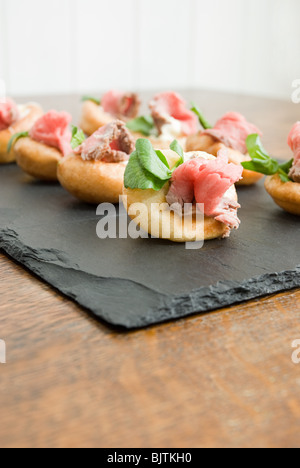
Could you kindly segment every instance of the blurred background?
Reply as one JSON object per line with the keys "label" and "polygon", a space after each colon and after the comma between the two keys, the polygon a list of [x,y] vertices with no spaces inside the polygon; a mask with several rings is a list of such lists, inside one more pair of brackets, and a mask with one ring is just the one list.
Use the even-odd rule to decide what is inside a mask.
{"label": "blurred background", "polygon": [[97,93],[112,88],[136,90],[190,89],[199,88],[268,96],[290,99],[293,81],[300,77],[300,0],[100,0],[10,0],[0,0],[0,79],[5,80],[8,94],[13,96],[47,94],[80,93]]}

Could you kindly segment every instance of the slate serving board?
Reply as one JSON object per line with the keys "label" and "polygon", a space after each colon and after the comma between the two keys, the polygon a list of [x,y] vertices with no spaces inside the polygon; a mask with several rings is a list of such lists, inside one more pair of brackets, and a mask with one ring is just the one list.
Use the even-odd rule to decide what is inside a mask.
{"label": "slate serving board", "polygon": [[186,250],[184,246],[157,239],[99,239],[96,234],[96,227],[100,218],[96,214],[96,208],[76,201],[57,184],[42,184],[29,178],[13,165],[0,167],[0,247],[12,257],[48,283],[89,311],[110,324],[131,329],[150,325],[196,313],[205,312],[251,299],[300,286],[299,218],[287,214],[276,207],[265,191],[262,184],[256,187],[239,189],[239,198],[243,208],[240,212],[241,228],[227,240],[207,241],[201,250]]}

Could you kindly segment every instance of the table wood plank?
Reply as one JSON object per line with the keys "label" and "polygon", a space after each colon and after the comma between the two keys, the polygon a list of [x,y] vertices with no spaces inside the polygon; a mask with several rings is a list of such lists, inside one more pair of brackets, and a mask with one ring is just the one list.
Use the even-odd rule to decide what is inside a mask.
{"label": "table wood plank", "polygon": [[300,291],[294,291],[209,314],[130,333],[120,333],[112,331],[88,316],[68,300],[60,297],[47,286],[1,255],[0,260],[1,299],[0,312],[0,334],[7,344],[7,364],[0,366],[1,421],[0,428],[0,445],[7,447],[23,446],[119,447],[174,447],[253,446],[299,446],[300,406],[300,367],[291,362],[292,341],[300,336]]}

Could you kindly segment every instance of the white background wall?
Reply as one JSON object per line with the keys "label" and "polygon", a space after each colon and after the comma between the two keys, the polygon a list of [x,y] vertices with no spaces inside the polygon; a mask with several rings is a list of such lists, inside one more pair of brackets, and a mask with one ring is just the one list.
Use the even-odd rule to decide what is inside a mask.
{"label": "white background wall", "polygon": [[207,88],[290,98],[293,80],[300,78],[300,0],[50,0],[0,0],[0,77],[6,81],[8,94],[16,95],[49,93],[98,92],[114,87],[128,89]]}

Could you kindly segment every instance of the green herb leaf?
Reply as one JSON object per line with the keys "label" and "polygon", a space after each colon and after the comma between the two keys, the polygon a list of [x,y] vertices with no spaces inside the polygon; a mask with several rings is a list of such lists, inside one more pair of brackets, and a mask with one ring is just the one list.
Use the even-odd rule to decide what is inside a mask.
{"label": "green herb leaf", "polygon": [[146,136],[150,136],[154,131],[155,127],[153,118],[150,116],[142,116],[136,118],[132,120],[127,123],[127,128],[132,131],[135,132],[140,133]]}
{"label": "green herb leaf", "polygon": [[83,102],[90,101],[98,105],[101,105],[101,100],[93,97],[87,96],[83,96],[82,99]]}
{"label": "green herb leaf", "polygon": [[282,182],[286,183],[291,181],[291,180],[287,174],[283,173],[279,173],[279,176],[282,181]]}
{"label": "green herb leaf", "polygon": [[159,150],[155,150],[156,153],[159,158],[168,169],[170,169],[169,163],[168,162],[164,154]]}
{"label": "green herb leaf", "polygon": [[272,175],[277,173],[279,169],[279,165],[277,161],[271,159],[267,160],[257,159],[259,158],[253,158],[252,161],[243,162],[242,164],[244,168],[249,170],[252,171],[261,173],[265,175]]}
{"label": "green herb leaf", "polygon": [[285,163],[279,165],[280,168],[284,173],[289,174],[291,168],[292,168],[294,160],[294,158],[291,159],[291,160]]}
{"label": "green herb leaf", "polygon": [[253,159],[269,160],[271,158],[270,157],[266,151],[263,146],[259,135],[257,134],[252,134],[247,137],[246,142],[247,147],[250,157]]}
{"label": "green herb leaf", "polygon": [[196,104],[192,103],[192,107],[191,110],[196,114],[199,119],[200,125],[205,129],[209,129],[213,128],[208,122],[205,118],[203,114],[197,106]]}
{"label": "green herb leaf", "polygon": [[138,154],[139,160],[143,168],[145,169],[157,178],[163,181],[169,180],[172,174],[166,159],[162,153],[157,154],[157,152],[153,149],[152,145],[149,140],[145,139],[138,139],[136,143],[136,150]]}
{"label": "green herb leaf", "polygon": [[288,175],[293,162],[292,160],[286,163],[280,165],[277,160],[270,157],[266,151],[263,146],[260,138],[258,134],[252,134],[247,137],[246,141],[246,145],[250,156],[252,160],[251,161],[243,162],[242,165],[245,169],[264,174],[265,175],[273,175],[278,173],[282,181],[285,182],[291,181]]}
{"label": "green herb leaf", "polygon": [[135,189],[141,189],[143,190],[150,189],[158,191],[164,186],[167,181],[163,181],[159,179],[152,174],[144,168],[140,161],[138,151],[136,151],[131,154],[130,159],[127,166],[125,171],[124,184],[126,188]]}
{"label": "green herb leaf", "polygon": [[126,188],[147,190],[148,189],[159,191],[168,181],[172,176],[172,171],[171,171],[167,160],[163,153],[159,150],[155,151],[152,146],[149,140],[145,139],[139,139],[136,143],[136,149],[131,155],[127,166],[125,172],[124,184]]}
{"label": "green herb leaf", "polygon": [[11,153],[10,152],[13,146],[20,138],[24,138],[29,136],[29,132],[27,131],[25,132],[20,132],[13,135],[9,141],[7,148],[7,153]]}
{"label": "green herb leaf", "polygon": [[170,148],[170,149],[177,153],[180,157],[173,169],[173,173],[174,171],[174,170],[184,163],[184,153],[183,149],[176,139],[171,143]]}
{"label": "green herb leaf", "polygon": [[71,145],[72,149],[74,149],[81,145],[86,139],[86,138],[83,131],[79,129],[75,126],[72,126],[72,134]]}

